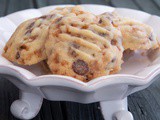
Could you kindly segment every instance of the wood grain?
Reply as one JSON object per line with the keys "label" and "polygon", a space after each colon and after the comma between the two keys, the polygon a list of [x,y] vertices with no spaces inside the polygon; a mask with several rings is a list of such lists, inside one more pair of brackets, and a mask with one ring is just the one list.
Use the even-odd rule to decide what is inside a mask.
{"label": "wood grain", "polygon": [[7,0],[7,11],[6,9],[7,13],[8,14],[21,10],[32,8],[35,7],[33,5],[33,1],[31,0]]}
{"label": "wood grain", "polygon": [[110,4],[110,0],[94,0],[94,3],[93,0],[80,0],[80,3],[83,4],[99,4],[106,5]]}
{"label": "wood grain", "polygon": [[133,0],[112,0],[111,2],[113,6],[118,7],[122,7],[126,8],[137,9],[137,10],[142,9],[138,6],[137,6]]}
{"label": "wood grain", "polygon": [[2,16],[6,14],[6,12],[7,8],[6,10],[7,4],[7,0],[0,0],[0,16]]}
{"label": "wood grain", "polygon": [[160,10],[158,6],[157,7],[157,3],[156,5],[152,0],[134,0],[135,3],[144,11],[152,14],[159,15],[160,15]]}
{"label": "wood grain", "polygon": [[38,7],[43,7],[49,5],[53,5],[66,4],[76,4],[74,5],[79,4],[80,4],[80,0],[36,0]]}

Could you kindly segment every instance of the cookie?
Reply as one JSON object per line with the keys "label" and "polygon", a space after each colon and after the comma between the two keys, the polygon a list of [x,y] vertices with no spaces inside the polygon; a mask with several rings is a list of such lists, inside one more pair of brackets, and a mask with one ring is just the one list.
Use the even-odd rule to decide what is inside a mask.
{"label": "cookie", "polygon": [[5,46],[3,56],[9,60],[16,63],[24,65],[30,65],[35,64],[41,61],[46,59],[46,55],[44,45],[46,40],[48,36],[48,32],[49,24],[56,18],[58,18],[62,16],[58,14],[51,14],[49,15],[45,15],[34,19],[28,20],[21,24],[16,30],[10,39]]}
{"label": "cookie", "polygon": [[69,14],[72,13],[76,14],[76,15],[84,13],[84,12],[87,13],[83,8],[84,7],[82,7],[78,5],[77,5],[73,7],[58,7],[51,11],[49,14],[56,14],[54,13],[58,14],[56,13],[63,15]]}
{"label": "cookie", "polygon": [[122,42],[122,37],[120,31],[112,27],[104,28],[99,25],[99,17],[87,12],[85,12],[78,14],[74,13],[65,15],[61,19],[57,19],[57,22],[52,23],[49,30],[49,39],[46,40],[45,46],[48,59],[47,63],[52,73],[55,74],[70,76],[78,79],[85,82],[89,81],[92,79],[102,76],[115,73],[120,70],[122,62],[122,55],[123,51]]}
{"label": "cookie", "polygon": [[120,16],[114,13],[105,13],[101,15],[100,14],[101,25],[105,26],[113,26],[121,31],[123,38],[123,45],[125,49],[136,50],[147,50],[151,48],[154,49],[158,47],[159,47],[157,38],[153,31],[153,29],[149,26],[140,22],[136,21],[136,20]]}

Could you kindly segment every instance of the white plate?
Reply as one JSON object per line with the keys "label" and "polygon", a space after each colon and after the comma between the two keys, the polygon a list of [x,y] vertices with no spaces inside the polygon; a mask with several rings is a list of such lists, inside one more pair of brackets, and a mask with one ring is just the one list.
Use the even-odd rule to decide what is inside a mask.
{"label": "white plate", "polygon": [[[12,105],[11,110],[14,115],[20,118],[26,119],[34,117],[37,113],[40,108],[43,98],[50,100],[67,101],[71,101],[83,103],[90,103],[100,101],[110,101],[121,100],[125,98],[130,94],[145,88],[152,83],[154,79],[160,72],[160,62],[159,57],[155,62],[150,62],[147,57],[142,57],[137,54],[123,64],[121,72],[118,74],[100,77],[93,80],[87,83],[84,83],[74,78],[58,75],[42,75],[40,68],[38,66],[28,67],[16,66],[1,56],[0,57],[0,74],[1,74],[8,78],[22,91],[22,95],[19,101],[15,101]],[[30,9],[14,13],[4,17],[0,18],[0,53],[2,53],[2,49],[18,25],[24,21],[28,19],[40,16],[52,10],[57,6],[49,6],[44,8],[36,9]],[[134,18],[151,26],[152,26],[160,41],[160,33],[159,35],[160,27],[160,19],[158,16],[154,16],[147,13],[135,10],[120,8],[115,8],[106,6],[98,5],[82,5],[85,9],[95,14],[99,14],[105,12],[111,12],[116,11],[121,15]],[[122,107],[115,106],[117,110],[109,110],[113,113]],[[27,112],[22,111],[27,107]],[[65,5],[57,5],[60,7]],[[111,119],[110,115],[107,119]]]}

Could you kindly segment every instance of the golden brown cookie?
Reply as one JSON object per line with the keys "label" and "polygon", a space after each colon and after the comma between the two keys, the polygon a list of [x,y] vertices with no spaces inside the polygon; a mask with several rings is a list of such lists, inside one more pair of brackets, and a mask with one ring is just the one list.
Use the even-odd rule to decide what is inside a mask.
{"label": "golden brown cookie", "polygon": [[114,13],[105,13],[101,15],[100,16],[100,22],[102,26],[113,26],[120,30],[122,34],[123,38],[123,45],[125,49],[135,50],[139,50],[141,49],[146,50],[151,48],[154,49],[158,47],[159,47],[157,38],[153,31],[153,29],[149,26],[145,24],[130,18],[123,17],[118,15]]}
{"label": "golden brown cookie", "polygon": [[46,40],[48,36],[48,32],[49,24],[56,18],[58,18],[62,15],[55,14],[51,14],[49,15],[41,16],[41,17],[29,20],[26,21],[19,26],[14,33],[10,39],[5,46],[3,56],[9,60],[16,63],[26,65],[30,65],[35,64],[45,59],[46,59],[46,55],[44,45]]}
{"label": "golden brown cookie", "polygon": [[84,8],[78,5],[77,5],[73,7],[58,7],[54,9],[54,10],[49,13],[52,14],[56,14],[54,13],[58,14],[56,13],[63,15],[70,14],[71,13],[78,14],[76,15],[80,14],[85,13],[83,12],[88,13],[83,9]]}
{"label": "golden brown cookie", "polygon": [[47,62],[52,73],[55,74],[70,76],[81,80],[82,81],[86,82],[97,77],[115,73],[120,70],[122,62],[122,56],[123,50],[122,43],[122,37],[120,31],[119,31],[113,27],[102,28],[99,24],[99,17],[87,12],[83,12],[78,14],[74,13],[68,14],[64,16],[57,20],[57,22],[53,22],[49,30],[49,38],[46,42],[45,46],[48,59]]}

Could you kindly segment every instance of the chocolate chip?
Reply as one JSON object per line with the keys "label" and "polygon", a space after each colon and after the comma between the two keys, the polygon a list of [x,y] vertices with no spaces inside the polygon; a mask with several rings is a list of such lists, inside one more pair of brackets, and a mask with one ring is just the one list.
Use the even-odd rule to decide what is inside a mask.
{"label": "chocolate chip", "polygon": [[108,48],[106,44],[102,45],[105,47],[103,48]]}
{"label": "chocolate chip", "polygon": [[149,37],[150,42],[151,41],[154,41],[153,35],[152,33]]}
{"label": "chocolate chip", "polygon": [[69,54],[74,57],[77,57],[79,55],[71,48],[69,48]]}
{"label": "chocolate chip", "polygon": [[88,71],[89,73],[89,69],[88,64],[84,61],[79,59],[77,60],[74,62],[73,61],[72,67],[73,71],[79,75],[85,75]]}
{"label": "chocolate chip", "polygon": [[53,16],[53,18],[57,15],[53,14],[48,16],[50,17],[48,18],[52,18]]}
{"label": "chocolate chip", "polygon": [[35,22],[33,22],[25,29],[30,29],[34,26]]}
{"label": "chocolate chip", "polygon": [[114,58],[110,61],[113,63],[116,61],[116,58]]}
{"label": "chocolate chip", "polygon": [[16,59],[19,59],[20,58],[20,54],[21,53],[17,52],[16,57]]}
{"label": "chocolate chip", "polygon": [[26,45],[22,45],[21,47],[20,45],[20,50],[27,49],[28,49]]}
{"label": "chocolate chip", "polygon": [[92,54],[93,57],[95,57],[95,54]]}
{"label": "chocolate chip", "polygon": [[112,41],[111,39],[111,44],[114,45],[118,44],[117,43],[117,42],[114,38]]}
{"label": "chocolate chip", "polygon": [[56,22],[57,23],[61,21],[63,17],[61,17],[57,19]]}
{"label": "chocolate chip", "polygon": [[101,18],[99,21],[99,25],[100,24],[103,22]]}
{"label": "chocolate chip", "polygon": [[26,31],[25,34],[26,35],[31,33],[33,29],[30,29]]}
{"label": "chocolate chip", "polygon": [[71,54],[73,57],[77,57],[79,55],[74,51],[72,51]]}
{"label": "chocolate chip", "polygon": [[112,20],[111,22],[112,26],[114,23]]}
{"label": "chocolate chip", "polygon": [[72,46],[77,49],[79,49],[81,47],[77,44],[73,43]]}
{"label": "chocolate chip", "polygon": [[42,15],[44,16],[39,17],[39,19],[46,19],[47,17],[47,15]]}

